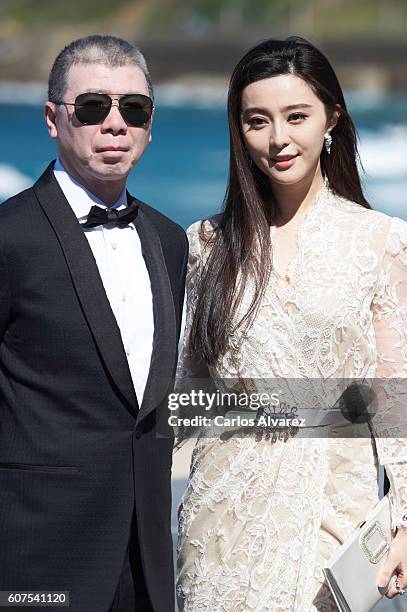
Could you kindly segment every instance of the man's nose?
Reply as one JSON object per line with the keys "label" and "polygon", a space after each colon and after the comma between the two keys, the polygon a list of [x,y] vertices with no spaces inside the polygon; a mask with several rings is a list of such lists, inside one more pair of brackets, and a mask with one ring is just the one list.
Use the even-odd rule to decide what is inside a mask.
{"label": "man's nose", "polygon": [[120,112],[119,107],[119,100],[113,100],[112,105],[107,116],[104,120],[101,127],[103,131],[115,133],[121,133],[127,131],[127,125]]}

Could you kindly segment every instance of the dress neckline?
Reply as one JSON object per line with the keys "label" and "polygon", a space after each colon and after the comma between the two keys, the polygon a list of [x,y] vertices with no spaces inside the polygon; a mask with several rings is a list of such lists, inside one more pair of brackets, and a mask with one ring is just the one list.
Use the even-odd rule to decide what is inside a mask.
{"label": "dress neckline", "polygon": [[271,274],[275,277],[280,287],[285,288],[291,286],[295,275],[294,270],[299,257],[304,233],[307,227],[314,217],[316,213],[320,211],[329,201],[332,193],[326,176],[323,184],[317,193],[313,202],[309,207],[297,228],[295,239],[296,247],[295,253],[289,261],[283,274],[276,269],[273,264],[273,240],[278,229],[275,225],[270,225],[270,233],[272,256]]}

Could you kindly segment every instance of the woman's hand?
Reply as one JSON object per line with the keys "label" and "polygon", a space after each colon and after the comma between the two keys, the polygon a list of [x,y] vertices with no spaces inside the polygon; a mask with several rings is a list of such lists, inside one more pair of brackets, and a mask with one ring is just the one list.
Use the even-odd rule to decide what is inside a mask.
{"label": "woman's hand", "polygon": [[402,528],[397,531],[396,535],[393,539],[391,545],[387,558],[380,572],[378,579],[378,586],[383,589],[389,586],[388,591],[384,594],[390,599],[397,595],[398,591],[395,586],[395,578],[397,578],[397,582],[400,589],[407,589],[407,528]]}

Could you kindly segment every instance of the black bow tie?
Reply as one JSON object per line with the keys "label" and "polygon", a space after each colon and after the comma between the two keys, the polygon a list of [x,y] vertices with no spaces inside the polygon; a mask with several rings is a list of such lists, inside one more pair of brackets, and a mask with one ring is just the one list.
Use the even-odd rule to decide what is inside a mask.
{"label": "black bow tie", "polygon": [[126,225],[132,222],[136,218],[138,211],[138,202],[133,202],[132,204],[121,210],[102,208],[96,205],[92,206],[88,215],[86,222],[81,224],[82,227],[89,228],[113,222],[123,225]]}

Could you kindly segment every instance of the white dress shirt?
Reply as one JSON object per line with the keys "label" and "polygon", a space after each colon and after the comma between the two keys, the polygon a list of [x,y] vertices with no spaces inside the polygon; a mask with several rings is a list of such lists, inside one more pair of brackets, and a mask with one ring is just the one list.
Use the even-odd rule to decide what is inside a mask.
{"label": "white dress shirt", "polygon": [[[120,330],[122,340],[139,405],[141,404],[149,370],[152,350],[154,327],[151,285],[148,273],[142,253],[140,240],[133,223],[126,226],[103,225],[83,230],[95,258],[106,294]],[[54,175],[80,223],[85,221],[91,206],[96,205],[106,209],[108,206],[87,190],[65,171],[59,159],[54,164]],[[111,208],[122,209],[127,206],[127,193],[124,189],[118,200]]]}

